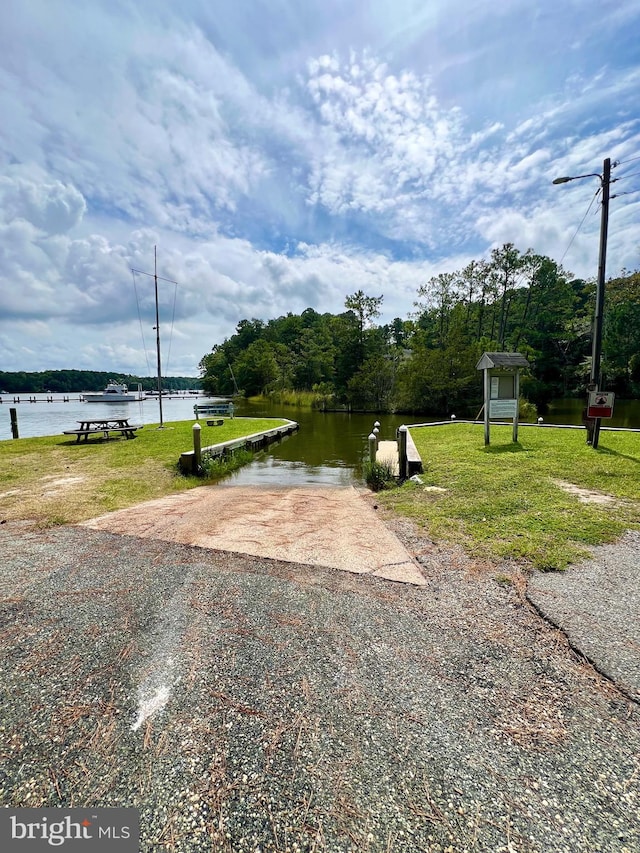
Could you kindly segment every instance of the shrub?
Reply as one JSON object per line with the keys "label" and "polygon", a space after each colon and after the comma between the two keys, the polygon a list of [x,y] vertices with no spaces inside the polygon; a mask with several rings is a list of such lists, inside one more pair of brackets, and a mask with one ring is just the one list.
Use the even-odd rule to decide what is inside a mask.
{"label": "shrub", "polygon": [[370,489],[374,491],[379,491],[391,488],[395,483],[395,479],[394,474],[389,464],[380,462],[373,462],[366,460],[363,466],[363,472],[365,480]]}
{"label": "shrub", "polygon": [[536,406],[525,398],[521,396],[519,399],[519,420],[524,422],[535,423],[537,416],[537,411]]}
{"label": "shrub", "polygon": [[199,475],[207,479],[217,479],[235,470],[252,461],[254,455],[246,449],[238,449],[233,451],[216,456],[208,456],[203,453]]}

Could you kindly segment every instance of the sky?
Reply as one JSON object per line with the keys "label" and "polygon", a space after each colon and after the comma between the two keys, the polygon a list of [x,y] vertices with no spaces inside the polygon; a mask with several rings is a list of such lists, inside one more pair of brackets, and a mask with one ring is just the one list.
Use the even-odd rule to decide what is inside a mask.
{"label": "sky", "polygon": [[[605,157],[613,161],[607,264],[608,277],[640,268],[640,0],[267,0],[1,0],[0,21],[0,371],[79,369],[156,375],[155,295],[152,274],[156,250],[163,375],[198,376],[201,358],[233,334],[240,319],[270,319],[310,307],[320,312],[342,312],[346,296],[360,290],[383,299],[380,323],[412,315],[420,286],[441,272],[453,272],[507,242],[552,257],[573,275],[591,279],[597,275],[600,222],[599,179]],[[597,175],[556,187],[556,176]]]}

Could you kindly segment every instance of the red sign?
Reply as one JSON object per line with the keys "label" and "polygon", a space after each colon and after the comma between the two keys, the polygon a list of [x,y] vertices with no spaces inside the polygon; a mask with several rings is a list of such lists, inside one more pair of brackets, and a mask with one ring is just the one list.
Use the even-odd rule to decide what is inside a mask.
{"label": "red sign", "polygon": [[612,417],[615,396],[613,392],[592,391],[589,394],[587,417],[592,418],[608,418]]}

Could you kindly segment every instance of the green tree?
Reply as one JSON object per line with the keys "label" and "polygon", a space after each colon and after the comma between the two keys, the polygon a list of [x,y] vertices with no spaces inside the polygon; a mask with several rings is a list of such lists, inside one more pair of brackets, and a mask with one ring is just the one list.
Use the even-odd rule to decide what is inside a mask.
{"label": "green tree", "polygon": [[219,395],[228,395],[233,393],[235,389],[229,361],[224,345],[214,345],[212,352],[203,357],[199,365],[202,377],[202,387],[206,394],[214,396]]}
{"label": "green tree", "polygon": [[509,314],[511,302],[516,286],[522,278],[524,270],[528,262],[530,250],[522,256],[512,243],[508,243],[491,251],[490,275],[500,296],[499,322],[497,332],[498,347],[500,351],[504,351],[507,334]]}
{"label": "green tree", "polygon": [[442,350],[446,347],[449,322],[452,309],[457,299],[457,285],[459,278],[458,273],[442,273],[431,278],[427,284],[418,287],[418,296],[427,301],[414,303],[422,313],[433,318],[432,326],[435,333],[435,345]]}
{"label": "green tree", "polygon": [[638,392],[640,357],[640,272],[607,281],[604,310],[603,359],[602,368],[608,387],[623,396],[635,396]]}
{"label": "green tree", "polygon": [[234,364],[234,371],[238,383],[248,397],[265,393],[269,390],[273,383],[276,383],[281,374],[281,368],[276,357],[276,352],[272,344],[262,339],[253,341],[238,357]]}
{"label": "green tree", "polygon": [[348,383],[350,399],[354,407],[381,412],[388,411],[392,409],[396,369],[392,359],[381,355],[376,355],[367,359]]}
{"label": "green tree", "polygon": [[350,295],[345,298],[345,307],[354,315],[357,326],[357,366],[359,367],[366,357],[365,339],[366,331],[372,323],[373,319],[380,315],[380,308],[384,296],[376,297],[367,296],[362,290],[358,290],[355,294]]}

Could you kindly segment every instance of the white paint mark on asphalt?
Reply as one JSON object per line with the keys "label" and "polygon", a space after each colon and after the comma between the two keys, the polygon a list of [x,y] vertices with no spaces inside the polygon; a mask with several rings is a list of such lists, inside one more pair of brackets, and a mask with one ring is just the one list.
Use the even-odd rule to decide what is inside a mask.
{"label": "white paint mark on asphalt", "polygon": [[140,677],[137,692],[137,718],[130,728],[135,732],[153,715],[163,710],[169,701],[173,690],[180,680],[182,667],[181,645],[186,625],[186,612],[182,588],[179,588],[164,604],[155,623],[146,635],[146,644],[148,651],[147,663],[139,673]]}
{"label": "white paint mark on asphalt", "polygon": [[132,727],[133,732],[138,730],[145,721],[156,712],[165,707],[170,697],[170,688],[166,685],[162,685],[157,688],[153,694],[139,700],[138,713],[138,717],[135,723]]}

